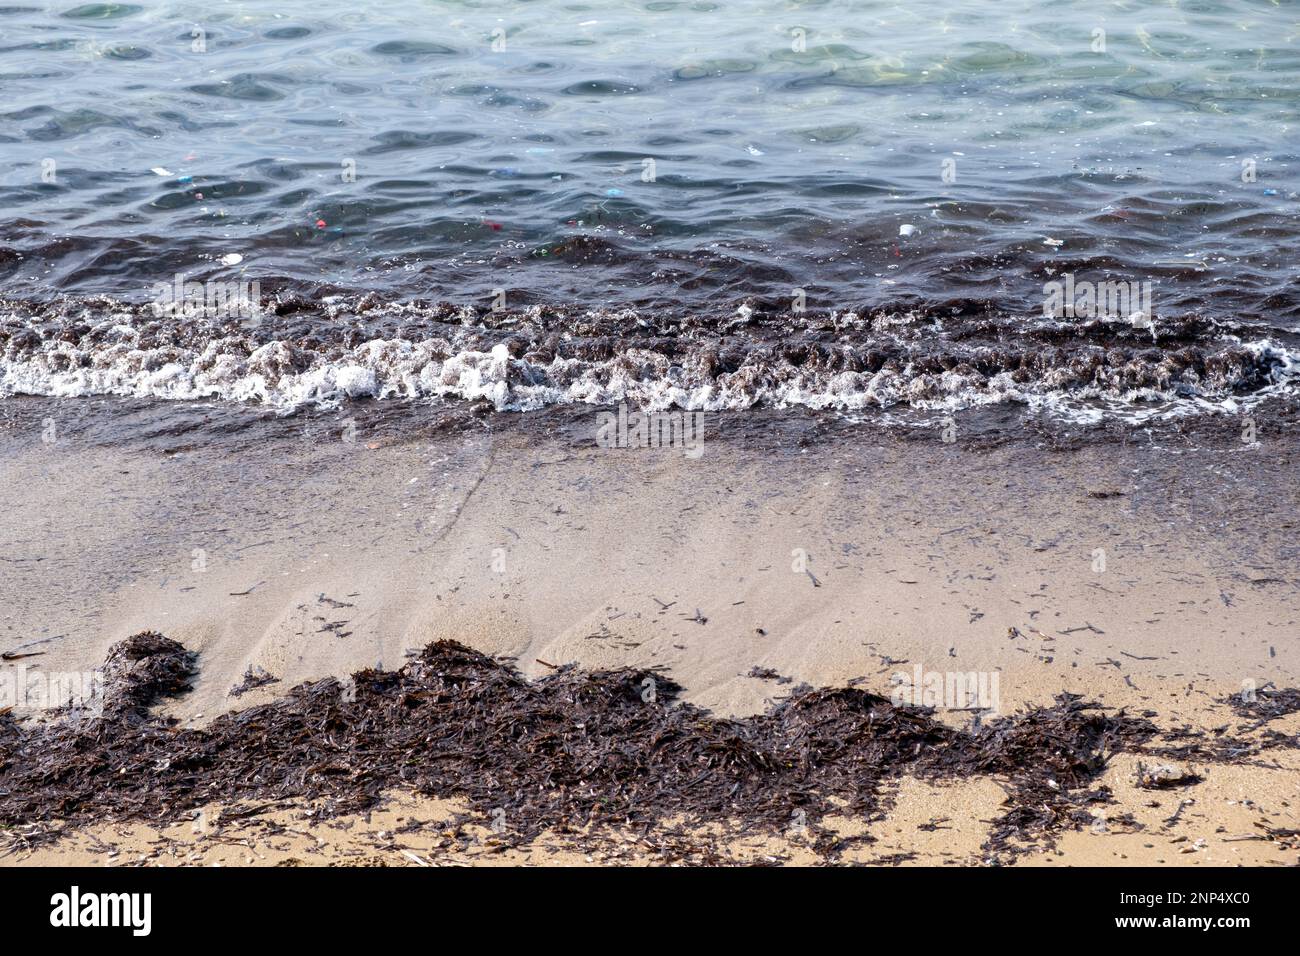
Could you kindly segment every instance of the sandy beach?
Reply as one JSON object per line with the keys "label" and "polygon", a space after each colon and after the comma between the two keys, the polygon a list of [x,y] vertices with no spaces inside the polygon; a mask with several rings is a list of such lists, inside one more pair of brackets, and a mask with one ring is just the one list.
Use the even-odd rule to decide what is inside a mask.
{"label": "sandy beach", "polygon": [[[192,945],[196,928],[225,945],[374,946],[402,915],[451,899],[459,925],[477,923],[465,879],[517,881],[617,868],[606,891],[660,928],[693,918],[768,937],[782,916],[836,915],[811,880],[804,901],[784,881],[737,922],[672,880],[726,880],[730,868],[855,869],[853,888],[891,929],[923,906],[953,928],[1042,941],[1208,932],[1237,947],[1292,929],[1279,870],[1300,867],[1300,281],[1292,252],[1300,239],[1300,4],[1258,0],[1117,3],[1029,0],[563,3],[412,2],[157,3],[0,4],[4,168],[0,168],[0,866],[6,913],[23,935]],[[558,884],[523,892],[513,885],[510,912],[625,940],[629,907],[555,905]],[[503,893],[474,884],[485,925],[496,926]],[[284,890],[340,905],[325,913],[280,905]]]}
{"label": "sandy beach", "polygon": [[[1224,700],[1247,689],[1296,686],[1295,461],[1278,441],[1243,446],[1229,421],[1132,441],[1082,440],[1059,428],[1026,435],[996,423],[947,444],[936,432],[874,429],[816,416],[783,424],[755,415],[710,416],[702,452],[597,447],[594,410],[553,409],[507,421],[464,408],[435,417],[415,408],[285,419],[246,413],[232,450],[229,418],[193,406],[156,428],[119,407],[68,421],[68,404],[31,399],[1,434],[0,474],[10,496],[0,590],[15,597],[0,621],[2,648],[50,671],[96,668],[111,644],[139,631],[156,630],[199,655],[193,690],[159,706],[184,726],[203,727],[221,713],[271,701],[295,684],[370,667],[393,668],[430,641],[453,639],[540,677],[560,666],[660,668],[682,687],[682,700],[725,718],[758,715],[802,685],[857,688],[890,698],[936,675],[982,675],[992,700],[938,700],[937,717],[957,728],[1049,703],[1062,691],[1152,719],[1161,729],[1244,727]],[[588,862],[592,852],[555,841],[504,848],[471,839],[476,821],[453,802],[395,791],[392,806],[368,818],[322,819],[292,805],[195,834],[180,821],[155,827],[107,822],[5,857],[4,864],[82,860],[113,851],[112,862],[385,862]],[[1108,816],[1131,815],[1142,826],[1074,828],[1023,863],[1161,862],[1174,865],[1295,862],[1295,841],[1260,835],[1296,827],[1300,757],[1282,747],[1241,766],[1191,764],[1201,783],[1156,791],[1135,784],[1137,756],[1117,755],[1100,779],[1115,792]],[[891,785],[890,807],[853,860],[979,863],[981,840],[1005,795],[994,778],[936,784],[904,778]],[[725,843],[728,854],[817,862],[797,841],[773,835]],[[632,837],[609,860],[689,859],[690,850],[654,851]],[[418,821],[411,843],[369,836],[401,821]],[[64,415],[63,440],[43,444],[36,423]],[[253,673],[277,679],[235,696],[230,692]],[[1295,735],[1295,715],[1273,721],[1269,729]]]}

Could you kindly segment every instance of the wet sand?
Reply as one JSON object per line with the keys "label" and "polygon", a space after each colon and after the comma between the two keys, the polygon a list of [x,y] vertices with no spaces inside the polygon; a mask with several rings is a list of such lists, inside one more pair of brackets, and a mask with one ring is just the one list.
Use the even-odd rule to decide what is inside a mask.
{"label": "wet sand", "polygon": [[[665,667],[690,701],[721,715],[753,715],[798,684],[856,687],[889,696],[895,673],[996,673],[1000,714],[1073,690],[1111,706],[1158,713],[1161,726],[1213,727],[1236,721],[1221,700],[1247,686],[1297,686],[1296,466],[1282,441],[1245,447],[1225,430],[1133,436],[1131,441],[1075,441],[1068,435],[909,436],[817,418],[796,429],[751,416],[712,417],[701,457],[665,449],[595,448],[595,411],[562,409],[511,418],[464,411],[433,421],[420,409],[356,414],[353,436],[342,414],[225,425],[218,413],[172,411],[164,427],[144,408],[117,411],[111,425],[59,403],[32,399],[0,431],[0,477],[8,497],[0,531],[0,651],[42,654],[23,662],[53,671],[96,668],[110,644],[138,630],[158,630],[200,654],[195,690],[163,709],[199,726],[224,710],[270,700],[295,683],[377,664],[399,666],[407,651],[446,637],[516,661],[525,674],[540,675],[556,665]],[[1195,796],[1196,852],[1139,834],[1069,834],[1060,862],[1264,862],[1293,851],[1268,841],[1236,840],[1262,814],[1276,827],[1296,827],[1300,761],[1288,750],[1258,767],[1211,767]],[[951,812],[952,796],[904,781],[887,845],[918,854],[915,862],[970,861],[968,837],[911,827]],[[1166,818],[1181,800],[1123,785],[1133,769],[1115,766],[1120,810]],[[977,830],[1000,801],[996,788],[971,795],[968,829]],[[280,679],[236,698],[229,693],[253,667]],[[74,859],[76,843],[3,862]],[[33,424],[52,418],[64,424],[61,440],[47,445]],[[303,861],[345,860],[356,848],[354,836],[337,853]],[[972,714],[955,710],[945,718],[964,725]]]}

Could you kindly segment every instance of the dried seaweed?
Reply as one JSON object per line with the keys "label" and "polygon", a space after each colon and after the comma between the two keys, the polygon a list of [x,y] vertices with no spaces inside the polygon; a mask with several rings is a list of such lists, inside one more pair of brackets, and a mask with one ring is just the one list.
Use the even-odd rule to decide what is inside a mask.
{"label": "dried seaweed", "polygon": [[250,665],[246,670],[240,683],[232,687],[227,695],[237,698],[254,689],[271,684],[278,683],[280,679],[274,676],[261,667]]}
{"label": "dried seaweed", "polygon": [[1274,689],[1267,686],[1250,692],[1244,690],[1228,697],[1226,701],[1238,716],[1256,719],[1262,723],[1300,712],[1300,688]]}
{"label": "dried seaweed", "polygon": [[746,675],[748,677],[761,680],[769,680],[782,685],[793,683],[793,678],[783,676],[779,672],[772,668],[759,667],[755,664]]}
{"label": "dried seaweed", "polygon": [[103,706],[105,718],[120,720],[144,720],[148,718],[148,708],[165,696],[176,696],[190,689],[190,681],[195,671],[196,655],[186,650],[182,645],[155,632],[149,631],[138,633],[114,645],[107,655],[103,670],[104,692]]}
{"label": "dried seaweed", "polygon": [[[995,822],[986,849],[989,859],[1021,851],[1025,843],[1093,822],[1090,806],[1111,800],[1108,790],[1088,790],[1115,752],[1140,749],[1159,732],[1153,723],[1061,694],[1054,705],[996,719],[973,731],[946,726],[927,708],[894,705],[883,697],[852,688],[799,689],[762,716],[725,720],[677,699],[680,688],[661,672],[635,669],[584,671],[565,665],[532,682],[507,663],[447,640],[429,645],[397,671],[367,670],[355,673],[347,691],[333,678],[302,684],[270,703],[223,715],[205,729],[185,728],[148,714],[149,703],[189,687],[195,656],[163,636],[144,632],[112,648],[105,668],[105,712],[90,720],[0,726],[0,823],[83,823],[108,819],[176,819],[200,805],[255,799],[314,801],[324,814],[365,810],[394,787],[463,800],[484,818],[498,821],[503,842],[525,842],[545,830],[576,835],[615,826],[666,840],[684,821],[769,834],[789,831],[793,819],[817,829],[812,846],[831,857],[846,845],[819,826],[826,815],[880,816],[882,781],[907,773],[935,779],[988,775],[1005,783],[1008,811]],[[692,858],[711,858],[698,844]]]}

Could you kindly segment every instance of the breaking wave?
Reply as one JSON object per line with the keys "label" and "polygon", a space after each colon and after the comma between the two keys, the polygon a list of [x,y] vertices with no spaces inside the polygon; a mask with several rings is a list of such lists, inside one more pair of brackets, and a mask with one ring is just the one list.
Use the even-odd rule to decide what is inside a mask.
{"label": "breaking wave", "polygon": [[80,396],[101,395],[256,403],[287,412],[304,405],[330,407],[354,398],[487,402],[499,411],[526,411],[553,404],[627,402],[648,409],[728,410],[793,406],[846,411],[903,407],[950,410],[1007,402],[1062,409],[1092,406],[1091,414],[1185,414],[1215,408],[1231,410],[1300,382],[1300,352],[1285,331],[1204,319],[1160,319],[1141,329],[1119,320],[1044,320],[963,307],[790,315],[743,304],[728,316],[661,316],[541,307],[497,313],[447,305],[387,304],[337,298],[311,308],[283,303],[252,323],[157,316],[147,307],[101,299],[40,305],[8,302],[0,314],[0,395]]}

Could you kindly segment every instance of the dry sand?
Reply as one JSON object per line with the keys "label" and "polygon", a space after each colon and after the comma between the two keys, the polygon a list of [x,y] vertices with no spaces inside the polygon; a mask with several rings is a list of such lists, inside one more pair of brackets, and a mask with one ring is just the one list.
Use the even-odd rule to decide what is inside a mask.
{"label": "dry sand", "polygon": [[[793,828],[783,836],[727,837],[719,845],[691,830],[642,833],[610,831],[594,851],[584,842],[549,832],[523,846],[504,838],[459,803],[396,792],[372,813],[320,818],[304,807],[258,806],[257,816],[241,816],[254,806],[208,807],[190,819],[164,825],[108,824],[75,830],[58,842],[0,857],[0,866],[268,866],[649,865],[711,863],[817,866],[827,861],[812,848],[809,834]],[[1300,775],[1300,762],[1293,758],[1277,769],[1214,767],[1193,791],[1151,793],[1135,788],[1134,757],[1121,757],[1101,782],[1115,788],[1118,803],[1091,828],[1063,833],[1058,845],[1018,857],[1019,865],[1066,866],[1170,865],[1179,866],[1296,865],[1300,841],[1269,839],[1257,824],[1295,818],[1295,801],[1278,795]],[[987,861],[981,847],[1006,795],[998,784],[984,777],[940,786],[904,777],[889,793],[893,806],[885,819],[869,822],[831,816],[823,824],[841,836],[869,836],[870,840],[848,845],[835,862],[874,865],[973,865]],[[1142,829],[1107,818],[1131,811]],[[1168,822],[1184,801],[1190,801],[1175,823]]]}
{"label": "dry sand", "polygon": [[[408,650],[445,637],[516,659],[527,674],[572,661],[586,666],[663,665],[686,688],[685,698],[722,714],[758,713],[792,685],[748,676],[756,665],[809,685],[855,685],[887,695],[896,672],[996,672],[1001,714],[1070,690],[1118,707],[1156,711],[1159,725],[1219,726],[1236,720],[1219,701],[1245,685],[1299,685],[1295,464],[1279,448],[1184,440],[1100,442],[1053,452],[1027,443],[906,439],[834,425],[814,434],[715,419],[699,459],[674,450],[594,448],[592,412],[556,410],[515,423],[468,421],[419,434],[403,421],[363,420],[353,442],[340,440],[334,418],[265,423],[235,444],[218,436],[158,437],[144,423],[118,423],[135,441],[68,438],[50,447],[19,427],[0,434],[6,507],[0,519],[0,651],[42,652],[24,663],[53,671],[95,668],[113,641],[153,628],[201,653],[195,691],[166,709],[183,721],[203,723],[223,710],[266,700],[297,682],[377,664],[397,667]],[[1043,863],[1296,862],[1296,849],[1239,837],[1265,816],[1277,827],[1297,827],[1300,775],[1294,757],[1271,768],[1212,768],[1188,794],[1152,794],[1115,782],[1121,809],[1159,825],[1187,795],[1197,803],[1176,834],[1070,833]],[[1001,795],[985,781],[939,790],[904,780],[892,815],[862,859],[914,852],[916,862],[970,862]],[[165,862],[405,862],[357,821],[310,830],[335,848],[256,833],[254,851],[186,837]],[[109,827],[6,862],[76,861],[95,840],[122,847],[115,863],[148,852],[155,834],[141,828]],[[235,700],[228,692],[252,666],[281,679]],[[513,861],[518,853],[446,852],[444,861]],[[440,805],[405,797],[399,812],[433,820]],[[569,862],[562,846],[525,853],[528,861]],[[944,816],[955,822],[930,831],[916,828]],[[795,845],[769,852],[800,862]]]}

